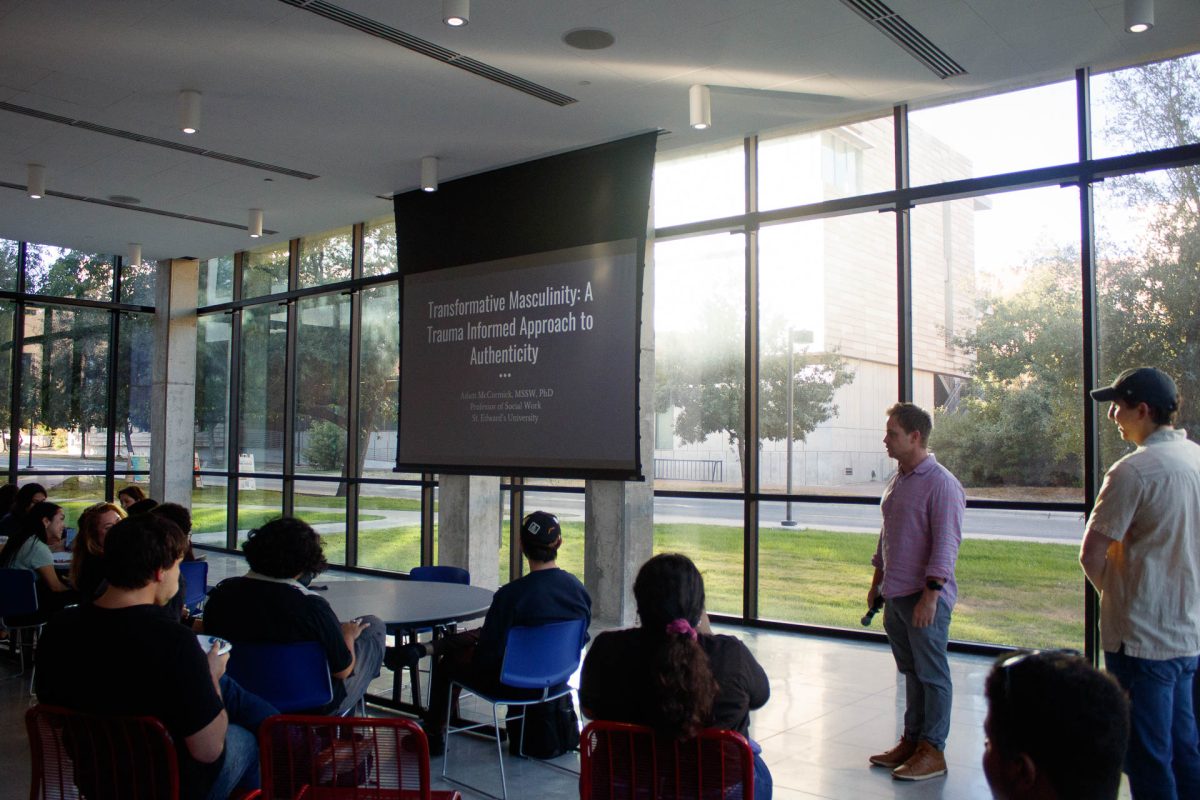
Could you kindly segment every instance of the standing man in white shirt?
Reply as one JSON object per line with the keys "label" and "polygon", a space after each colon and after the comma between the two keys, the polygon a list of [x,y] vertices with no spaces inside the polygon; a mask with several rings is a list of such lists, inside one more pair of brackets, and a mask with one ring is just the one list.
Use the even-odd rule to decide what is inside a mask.
{"label": "standing man in white shirt", "polygon": [[1200,798],[1200,748],[1193,702],[1193,683],[1200,654],[1200,447],[1171,424],[1180,402],[1174,380],[1158,369],[1143,367],[1122,372],[1110,386],[1093,390],[1090,395],[1099,402],[1111,402],[1108,414],[1123,438],[1137,448],[1113,464],[1106,475],[1086,527],[1079,560],[1086,575],[1101,595],[1101,636],[1106,666],[1130,696],[1131,736],[1125,766],[1134,798]]}

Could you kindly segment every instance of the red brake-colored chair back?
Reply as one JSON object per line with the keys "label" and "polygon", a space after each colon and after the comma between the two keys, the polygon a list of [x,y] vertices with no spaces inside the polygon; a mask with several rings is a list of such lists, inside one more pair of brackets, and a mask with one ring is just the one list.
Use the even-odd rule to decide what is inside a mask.
{"label": "red brake-colored chair back", "polygon": [[428,742],[423,731],[414,721],[395,718],[350,718],[298,715],[278,715],[268,719],[260,729],[259,737],[263,800],[302,798],[309,800],[325,800],[329,798],[350,798],[358,800],[461,800],[457,791],[430,791]]}
{"label": "red brake-colored chair back", "polygon": [[89,800],[116,800],[135,797],[141,800],[175,800],[179,795],[179,777],[177,755],[172,739],[161,722],[151,717],[109,717],[82,713],[47,705],[37,705],[26,712],[26,725],[31,747],[32,779],[31,800],[62,800],[85,797]]}
{"label": "red brake-colored chair back", "polygon": [[703,729],[694,740],[676,741],[658,735],[649,727],[619,722],[593,721],[581,733],[580,800],[754,800],[753,754],[745,738],[733,730]]}

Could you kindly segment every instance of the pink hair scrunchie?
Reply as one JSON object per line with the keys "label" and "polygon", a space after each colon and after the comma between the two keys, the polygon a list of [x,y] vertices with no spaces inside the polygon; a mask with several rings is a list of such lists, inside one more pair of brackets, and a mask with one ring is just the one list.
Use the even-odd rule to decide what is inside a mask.
{"label": "pink hair scrunchie", "polygon": [[665,629],[667,634],[684,635],[688,636],[694,642],[697,638],[697,632],[689,622],[683,618],[678,618],[667,624]]}

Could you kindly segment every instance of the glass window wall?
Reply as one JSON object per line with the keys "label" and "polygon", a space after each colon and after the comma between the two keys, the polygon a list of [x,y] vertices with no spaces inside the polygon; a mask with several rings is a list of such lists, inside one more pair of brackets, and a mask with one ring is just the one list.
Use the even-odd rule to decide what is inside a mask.
{"label": "glass window wall", "polygon": [[744,404],[745,384],[745,237],[740,234],[719,233],[709,236],[658,242],[655,246],[655,379],[656,449],[654,455],[655,487],[737,490],[742,487],[742,465],[746,456]]}
{"label": "glass window wall", "polygon": [[314,236],[303,237],[300,241],[299,270],[299,279],[301,288],[343,281],[351,278],[353,258],[351,230],[344,228]]}

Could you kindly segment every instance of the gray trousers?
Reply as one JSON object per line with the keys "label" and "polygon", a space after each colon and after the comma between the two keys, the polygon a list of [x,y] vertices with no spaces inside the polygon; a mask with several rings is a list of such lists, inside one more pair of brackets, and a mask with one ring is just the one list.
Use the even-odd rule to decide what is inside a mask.
{"label": "gray trousers", "polygon": [[904,721],[904,738],[915,741],[924,739],[939,750],[944,750],[950,723],[952,699],[952,686],[947,656],[948,630],[952,612],[945,602],[939,600],[933,622],[925,628],[913,628],[911,615],[922,593],[886,599],[884,625],[899,672],[905,676],[906,706]]}
{"label": "gray trousers", "polygon": [[360,618],[369,625],[364,629],[355,642],[355,665],[352,674],[342,681],[347,695],[335,713],[339,715],[353,708],[365,694],[371,682],[379,676],[385,652],[386,627],[381,619],[373,615]]}

